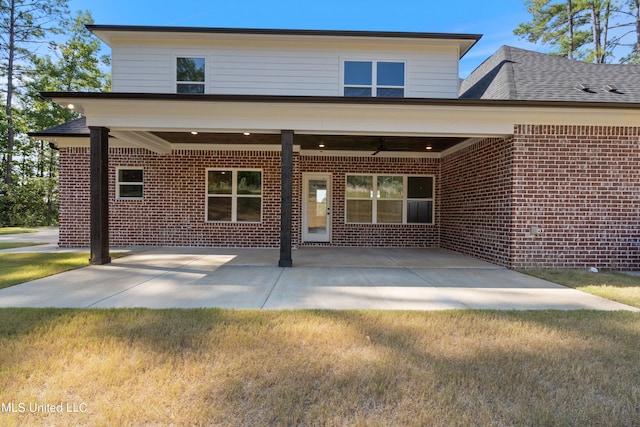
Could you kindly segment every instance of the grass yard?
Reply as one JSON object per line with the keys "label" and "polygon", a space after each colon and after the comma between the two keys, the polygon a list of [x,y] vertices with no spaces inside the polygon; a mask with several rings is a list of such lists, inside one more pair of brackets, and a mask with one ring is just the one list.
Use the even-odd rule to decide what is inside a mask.
{"label": "grass yard", "polygon": [[524,270],[522,272],[588,293],[632,306],[640,308],[640,277],[612,271],[602,271],[597,273],[593,273],[587,270],[563,270],[541,269],[539,270]]}
{"label": "grass yard", "polygon": [[0,289],[28,281],[48,276],[69,270],[89,265],[89,252],[77,252],[75,253],[0,253]]}
{"label": "grass yard", "polygon": [[17,248],[35,246],[48,244],[45,242],[0,242],[0,250]]}
{"label": "grass yard", "polygon": [[35,233],[37,230],[24,228],[20,227],[0,227],[0,235],[13,234]]}
{"label": "grass yard", "polygon": [[[0,309],[0,402],[13,404],[17,411],[0,413],[0,425],[232,425],[269,426],[314,425],[413,425],[417,426],[490,425],[638,426],[640,422],[640,315],[628,312],[556,311],[506,312],[453,311],[443,312],[329,311],[241,311],[214,309],[180,310],[143,310]],[[43,404],[61,408],[63,413],[44,411]]]}

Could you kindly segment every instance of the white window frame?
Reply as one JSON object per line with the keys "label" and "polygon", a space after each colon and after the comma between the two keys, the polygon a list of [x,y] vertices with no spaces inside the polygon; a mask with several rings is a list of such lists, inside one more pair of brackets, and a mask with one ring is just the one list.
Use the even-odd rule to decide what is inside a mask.
{"label": "white window frame", "polygon": [[[435,222],[435,191],[436,179],[435,175],[429,174],[399,174],[387,173],[383,174],[361,173],[347,173],[345,176],[345,215],[344,219],[346,224],[370,224],[399,225],[433,225]],[[384,199],[380,198],[377,190],[378,184],[378,177],[382,176],[392,176],[397,177],[401,176],[403,179],[403,195],[402,199]],[[377,222],[377,203],[380,201],[391,200],[402,201],[402,206],[403,210],[401,223]],[[372,201],[372,222],[349,222],[347,219],[347,200],[361,200]],[[372,194],[370,198],[347,197],[346,190],[349,176],[371,176],[373,180]],[[408,201],[432,201],[433,207],[431,222],[426,223],[410,222],[407,221],[408,211]],[[432,178],[432,198],[408,198],[408,179],[409,177]]]}
{"label": "white window frame", "polygon": [[[244,224],[258,224],[263,222],[264,208],[264,173],[262,169],[248,168],[207,168],[205,172],[205,222],[210,223],[216,223],[227,224],[231,223]],[[217,171],[232,172],[232,189],[231,194],[208,194],[208,173],[211,171]],[[261,193],[259,196],[255,195],[248,195],[238,194],[238,187],[237,178],[238,172],[261,172]],[[260,198],[260,221],[238,221],[237,216],[238,212],[237,207],[237,202],[238,198]],[[208,200],[213,197],[222,198],[231,198],[231,221],[213,220],[208,220]]]}
{"label": "white window frame", "polygon": [[[371,97],[378,97],[378,89],[403,89],[403,98],[405,98],[407,93],[407,73],[408,61],[406,60],[391,58],[387,58],[371,59],[370,57],[364,58],[352,58],[350,57],[341,59],[341,90],[342,96],[346,96],[345,91],[346,87],[353,88],[371,88]],[[345,82],[346,73],[345,67],[347,62],[368,62],[372,64],[372,81],[371,85],[346,85]],[[382,62],[383,63],[400,63],[404,64],[403,86],[377,85],[377,64]]]}
{"label": "white window frame", "polygon": [[[145,175],[143,167],[124,166],[116,167],[115,176],[116,200],[142,200],[144,197],[144,177]],[[138,185],[142,187],[142,197],[120,197],[120,185]],[[120,181],[120,170],[138,170],[142,171],[142,182],[136,182]]]}
{"label": "white window frame", "polygon": [[[175,93],[182,94],[189,94],[187,93],[178,92],[178,84],[198,84],[203,86],[203,90],[202,94],[207,94],[207,81],[209,61],[208,57],[204,55],[199,55],[188,53],[179,53],[174,55],[173,64],[173,71],[174,89]],[[179,58],[196,59],[204,59],[204,78],[203,82],[183,81],[179,81],[177,74],[178,71],[177,66],[177,62]]]}

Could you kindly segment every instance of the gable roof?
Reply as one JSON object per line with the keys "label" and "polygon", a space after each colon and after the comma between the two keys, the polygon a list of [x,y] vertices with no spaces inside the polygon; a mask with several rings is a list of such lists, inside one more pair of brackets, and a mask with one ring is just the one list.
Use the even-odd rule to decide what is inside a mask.
{"label": "gable roof", "polygon": [[467,99],[491,99],[537,101],[611,102],[618,103],[627,103],[640,102],[640,65],[606,64],[587,63],[503,45],[498,51],[484,62],[461,83],[460,98]]}

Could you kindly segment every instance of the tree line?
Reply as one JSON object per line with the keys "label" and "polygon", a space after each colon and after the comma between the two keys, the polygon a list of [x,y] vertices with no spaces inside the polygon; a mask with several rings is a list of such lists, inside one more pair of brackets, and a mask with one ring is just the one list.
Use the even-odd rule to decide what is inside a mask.
{"label": "tree line", "polygon": [[[77,117],[77,113],[58,106],[38,96],[41,91],[86,92],[110,90],[110,75],[105,69],[110,63],[109,55],[101,55],[100,42],[87,31],[84,25],[94,23],[90,11],[78,11],[73,17],[68,7],[68,0],[0,0],[0,101],[4,107],[0,111],[0,226],[16,225],[21,226],[55,225],[58,220],[58,154],[56,145],[28,137],[28,132],[46,129]],[[573,59],[599,63],[611,62],[640,63],[640,0],[525,0],[524,4],[531,17],[529,22],[521,23],[513,32],[530,42],[549,45],[551,53]]]}
{"label": "tree line", "polygon": [[519,24],[514,33],[530,42],[545,44],[552,48],[551,54],[587,62],[604,63],[615,62],[635,64],[640,63],[640,0],[570,0],[562,1],[540,0],[526,0],[524,5],[531,16],[531,21]]}
{"label": "tree line", "polygon": [[110,75],[105,69],[110,61],[108,56],[100,55],[100,41],[91,35],[84,25],[94,23],[90,11],[78,11],[73,16],[69,10],[67,0],[0,0],[0,100],[4,107],[0,112],[0,226],[25,226],[56,225],[58,218],[58,149],[55,145],[27,136],[29,132],[46,129],[78,117],[77,113],[58,106],[38,96],[41,91],[99,91],[108,90],[110,85]]}

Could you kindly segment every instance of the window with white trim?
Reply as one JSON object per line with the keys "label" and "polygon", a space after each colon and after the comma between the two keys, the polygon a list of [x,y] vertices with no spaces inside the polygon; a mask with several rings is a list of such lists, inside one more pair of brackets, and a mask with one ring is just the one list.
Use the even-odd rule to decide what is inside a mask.
{"label": "window with white trim", "polygon": [[143,198],[143,189],[144,185],[143,176],[143,168],[136,168],[125,167],[116,169],[116,199],[123,200],[138,200]]}
{"label": "window with white trim", "polygon": [[385,97],[400,98],[404,97],[405,87],[405,62],[379,61],[344,61],[344,96],[351,97]]}
{"label": "window with white trim", "polygon": [[176,89],[177,93],[196,94],[205,94],[205,58],[201,57],[177,57],[176,62]]}
{"label": "window with white trim", "polygon": [[212,222],[261,222],[262,218],[262,170],[213,169],[209,169],[207,173],[206,220]]}
{"label": "window with white trim", "polygon": [[434,176],[380,175],[366,175],[355,174],[346,176],[346,223],[412,224],[417,223],[433,224],[434,188]]}

